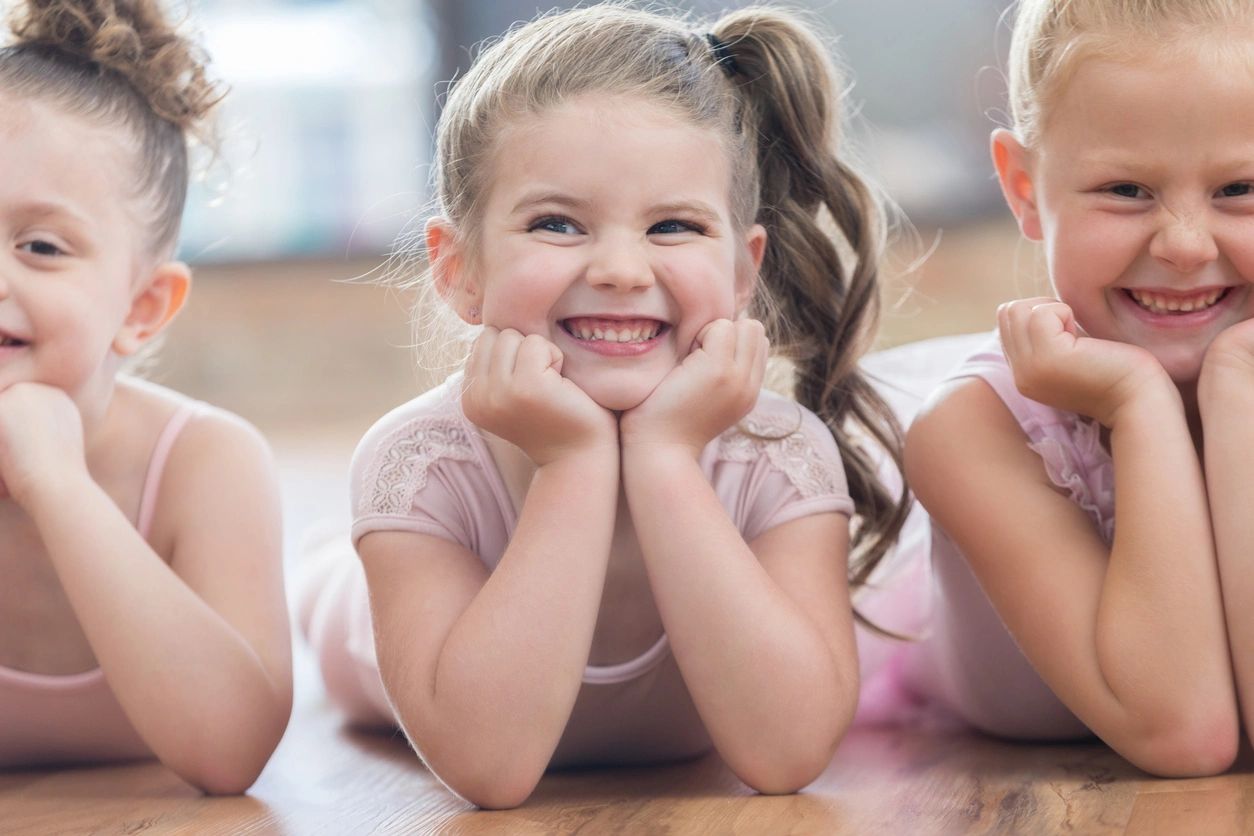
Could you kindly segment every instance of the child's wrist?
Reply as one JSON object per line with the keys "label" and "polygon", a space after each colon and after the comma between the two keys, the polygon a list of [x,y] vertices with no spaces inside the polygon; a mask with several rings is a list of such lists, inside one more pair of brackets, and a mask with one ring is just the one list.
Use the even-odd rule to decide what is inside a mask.
{"label": "child's wrist", "polygon": [[620,451],[616,439],[580,444],[572,444],[547,450],[537,458],[532,458],[538,468],[545,468],[575,466],[588,469],[589,473],[601,472],[612,469],[616,479],[619,465]]}
{"label": "child's wrist", "polygon": [[1216,364],[1212,366],[1203,366],[1197,386],[1197,401],[1199,413],[1204,421],[1217,415],[1228,414],[1238,415],[1242,421],[1248,421],[1248,416],[1254,413],[1254,370],[1225,365]]}
{"label": "child's wrist", "polygon": [[1102,422],[1113,432],[1134,423],[1162,423],[1169,416],[1175,415],[1183,418],[1183,402],[1179,390],[1169,380],[1163,385],[1147,385],[1140,388],[1133,397],[1118,405],[1110,411]]}
{"label": "child's wrist", "polygon": [[12,493],[13,499],[41,529],[46,522],[51,523],[58,522],[66,511],[77,507],[85,493],[99,493],[103,490],[97,485],[86,470],[71,469],[55,476],[46,476],[18,486]]}
{"label": "child's wrist", "polygon": [[680,439],[654,438],[632,438],[625,435],[622,442],[622,456],[625,470],[629,461],[638,466],[648,466],[652,464],[679,460],[686,461],[697,461],[706,445]]}

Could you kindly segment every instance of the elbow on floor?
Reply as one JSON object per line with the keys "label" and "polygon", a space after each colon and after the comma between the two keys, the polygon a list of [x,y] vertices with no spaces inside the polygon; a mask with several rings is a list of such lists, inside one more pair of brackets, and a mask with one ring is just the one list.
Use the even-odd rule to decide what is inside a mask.
{"label": "elbow on floor", "polygon": [[443,762],[434,764],[431,758],[419,752],[420,756],[427,766],[450,791],[477,807],[488,810],[508,810],[520,806],[528,800],[544,774],[547,763],[525,764],[503,758],[486,768],[479,765]]}
{"label": "elbow on floor", "polygon": [[282,723],[263,736],[259,730],[255,735],[234,735],[225,740],[202,739],[187,747],[189,754],[177,761],[169,760],[165,764],[191,785],[212,796],[241,795],[254,784],[276,748],[286,726],[286,716]]}
{"label": "elbow on floor", "polygon": [[455,783],[445,780],[446,784],[455,794],[478,807],[487,810],[507,810],[517,808],[528,800],[538,783],[539,775],[531,779],[521,776],[511,779],[498,776],[492,779],[464,780]]}
{"label": "elbow on floor", "polygon": [[1231,767],[1238,753],[1240,731],[1235,716],[1208,720],[1197,718],[1158,733],[1147,735],[1136,745],[1121,753],[1136,766],[1156,776],[1172,778],[1203,777],[1223,773]]}
{"label": "elbow on floor", "polygon": [[186,781],[210,796],[228,796],[244,794],[255,782],[265,762],[259,764],[243,763],[202,763],[188,768],[180,769],[172,767]]}
{"label": "elbow on floor", "polygon": [[759,756],[734,765],[729,764],[740,780],[756,792],[766,795],[783,795],[795,793],[809,785],[821,775],[830,763],[835,751],[835,745],[828,747],[823,747],[807,753],[788,752],[782,757],[769,761]]}

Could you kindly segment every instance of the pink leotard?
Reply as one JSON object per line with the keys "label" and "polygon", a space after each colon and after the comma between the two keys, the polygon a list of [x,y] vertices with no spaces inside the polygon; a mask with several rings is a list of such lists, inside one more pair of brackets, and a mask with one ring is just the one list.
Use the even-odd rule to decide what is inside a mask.
{"label": "pink leotard", "polygon": [[[458,375],[443,385],[387,414],[365,435],[352,464],[353,542],[374,531],[395,530],[428,534],[459,542],[492,569],[502,557],[517,520],[517,511],[480,432],[463,416]],[[707,446],[699,461],[723,506],[748,542],[775,525],[808,515],[827,512],[852,513],[839,453],[830,433],[816,416],[784,398],[764,392],[740,428],[730,430]],[[668,648],[665,634],[640,656],[609,666],[587,666],[576,704],[551,764],[555,765],[646,762],[694,756],[711,745]],[[323,559],[327,565],[308,577],[314,588],[301,597],[301,620],[315,650],[331,698],[357,724],[393,726],[395,718],[379,678],[364,573],[349,549],[331,543]]]}
{"label": "pink leotard", "polygon": [[[890,626],[902,622],[898,615],[905,612],[906,633],[917,630],[922,640],[892,649],[890,643],[878,643],[877,669],[864,679],[864,714],[886,721],[901,718],[901,703],[938,705],[963,721],[989,733],[1020,739],[1067,739],[1090,735],[1089,730],[1056,698],[1019,649],[955,545],[939,526],[921,513],[912,516],[895,559],[902,568],[880,596],[878,612]],[[941,357],[956,365],[943,379],[978,378],[994,391],[1023,430],[1027,445],[1040,456],[1047,477],[1088,514],[1096,530],[1108,543],[1113,539],[1114,511],[1113,463],[1100,441],[1100,427],[1089,419],[1032,401],[1019,393],[996,335],[931,341],[888,351],[880,362],[905,374],[894,378],[891,369],[884,373],[897,384],[913,375],[922,390],[942,380],[918,381],[914,359],[929,358],[933,369]],[[905,423],[912,419],[921,398],[901,411]]]}
{"label": "pink leotard", "polygon": [[[70,675],[44,675],[0,667],[0,767],[43,764],[148,758],[153,754],[137,734],[110,689],[101,668]],[[181,431],[202,406],[194,402],[181,405],[160,433],[150,460],[142,490],[136,529],[146,538],[149,534],[164,469],[170,452]]]}

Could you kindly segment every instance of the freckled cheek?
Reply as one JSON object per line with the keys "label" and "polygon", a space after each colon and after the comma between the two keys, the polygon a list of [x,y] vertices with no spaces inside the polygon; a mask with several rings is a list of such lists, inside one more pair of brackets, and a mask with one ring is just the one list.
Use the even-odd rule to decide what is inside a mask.
{"label": "freckled cheek", "polygon": [[1249,283],[1254,283],[1254,223],[1250,223],[1248,230],[1243,230],[1235,234],[1227,234],[1217,237],[1217,242],[1221,255],[1221,259],[1226,258],[1231,264],[1237,275],[1231,278]]}

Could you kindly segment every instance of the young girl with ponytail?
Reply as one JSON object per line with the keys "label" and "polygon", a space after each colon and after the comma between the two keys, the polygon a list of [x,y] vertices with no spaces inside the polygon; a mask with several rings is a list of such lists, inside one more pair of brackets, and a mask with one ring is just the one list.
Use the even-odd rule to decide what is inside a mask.
{"label": "young girl with ponytail", "polygon": [[[850,593],[883,555],[901,523],[903,504],[882,487],[860,438],[898,449],[894,418],[858,372],[857,361],[874,328],[883,219],[866,186],[836,153],[840,84],[824,47],[794,17],[764,8],[735,12],[706,27],[609,3],[533,20],[485,51],[450,93],[438,130],[437,170],[440,211],[424,231],[431,286],[458,317],[479,331],[463,372],[382,418],[361,441],[352,467],[353,539],[361,561],[344,561],[320,572],[302,615],[332,696],[359,723],[399,723],[424,761],[453,791],[484,807],[522,804],[550,766],[659,763],[696,756],[713,746],[741,779],[763,793],[795,792],[824,770],[855,713],[859,678]],[[761,390],[770,348],[794,362],[796,402]]]}

